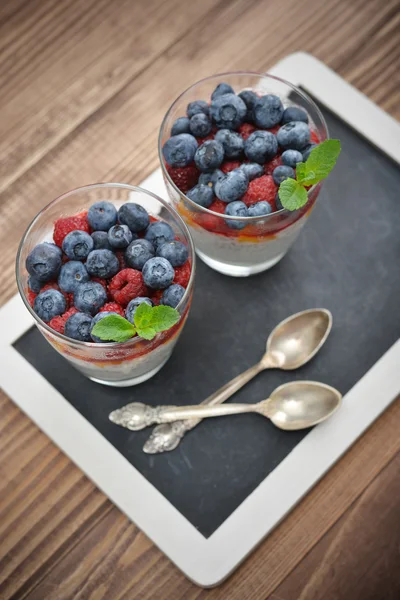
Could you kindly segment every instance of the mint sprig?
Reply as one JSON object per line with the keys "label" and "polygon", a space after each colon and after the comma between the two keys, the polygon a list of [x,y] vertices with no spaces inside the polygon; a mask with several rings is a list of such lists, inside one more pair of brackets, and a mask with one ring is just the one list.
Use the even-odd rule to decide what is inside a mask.
{"label": "mint sprig", "polygon": [[297,210],[306,204],[308,199],[307,191],[304,187],[315,185],[327,177],[335,165],[341,150],[341,145],[339,140],[331,139],[323,142],[315,147],[311,152],[306,162],[301,162],[296,165],[296,180],[289,178],[285,180],[281,183],[278,191],[279,197],[283,207],[290,211]]}
{"label": "mint sprig", "polygon": [[97,322],[93,328],[92,334],[104,341],[124,342],[137,335],[147,340],[152,340],[158,332],[166,331],[175,325],[180,320],[180,313],[175,309],[168,306],[159,306],[151,307],[146,302],[139,305],[134,314],[134,325],[119,315],[110,315]]}

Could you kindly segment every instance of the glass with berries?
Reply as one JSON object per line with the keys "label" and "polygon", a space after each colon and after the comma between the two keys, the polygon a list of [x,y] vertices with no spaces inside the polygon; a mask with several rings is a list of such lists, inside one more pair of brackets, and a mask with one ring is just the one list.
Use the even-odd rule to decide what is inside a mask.
{"label": "glass with berries", "polygon": [[320,191],[320,183],[307,190],[308,198],[305,205],[295,210],[284,209],[277,193],[280,183],[288,178],[295,178],[296,164],[305,161],[314,147],[328,138],[327,126],[321,113],[313,101],[300,90],[284,80],[269,75],[250,72],[238,72],[212,76],[193,85],[180,95],[168,111],[162,123],[159,138],[159,153],[163,175],[169,195],[175,207],[190,229],[198,255],[209,266],[222,273],[234,276],[246,276],[267,270],[279,262],[292,245],[309,216]]}
{"label": "glass with berries", "polygon": [[[105,183],[87,186],[68,192],[52,202],[37,215],[22,238],[17,257],[17,283],[22,299],[33,316],[40,331],[52,346],[81,372],[94,381],[108,385],[123,387],[137,384],[147,380],[159,371],[169,358],[185,323],[190,308],[195,270],[194,248],[189,231],[179,215],[162,199],[140,188],[124,184]],[[162,304],[175,308],[180,314],[180,321],[167,331],[161,331],[150,341],[137,336],[122,343],[110,342],[105,343],[91,333],[95,324],[105,316],[117,314],[133,322],[135,310],[143,301],[151,306]]]}

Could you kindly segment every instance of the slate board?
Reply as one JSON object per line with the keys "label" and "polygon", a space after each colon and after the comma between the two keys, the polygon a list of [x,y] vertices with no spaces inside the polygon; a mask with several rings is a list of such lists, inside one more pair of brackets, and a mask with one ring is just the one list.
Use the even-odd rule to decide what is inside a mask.
{"label": "slate board", "polygon": [[87,380],[54,351],[34,327],[14,344],[17,350],[153,484],[205,537],[209,537],[282,460],[292,451],[307,432],[281,432],[264,419],[255,415],[206,420],[188,435],[176,451],[148,457],[141,449],[151,430],[135,433],[119,428],[108,421],[109,411],[135,400],[154,404],[181,404],[198,403],[230,379],[256,362],[262,355],[268,334],[278,322],[294,312],[313,307],[325,307],[331,310],[334,324],[332,334],[322,351],[311,363],[295,373],[265,372],[234,397],[235,402],[256,402],[267,397],[276,386],[294,379],[314,379],[333,385],[345,394],[396,340],[400,333],[399,299],[400,295],[400,168],[335,117],[324,109],[331,135],[341,139],[343,151],[334,173],[326,183],[307,225],[289,254],[270,271],[250,278],[234,279],[214,272],[199,260],[195,295],[189,319],[171,359],[152,380],[133,388],[108,388]]}

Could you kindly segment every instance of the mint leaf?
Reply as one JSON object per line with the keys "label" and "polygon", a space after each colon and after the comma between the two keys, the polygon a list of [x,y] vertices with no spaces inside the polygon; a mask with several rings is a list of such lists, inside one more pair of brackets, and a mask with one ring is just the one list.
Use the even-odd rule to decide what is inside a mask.
{"label": "mint leaf", "polygon": [[152,320],[152,325],[157,332],[165,331],[169,329],[177,323],[180,319],[180,313],[175,309],[171,307],[167,306],[160,305],[152,308],[153,317]]}
{"label": "mint leaf", "polygon": [[126,319],[117,314],[115,315],[110,315],[104,318],[95,324],[92,330],[92,334],[104,341],[124,342],[133,337],[136,332],[135,327]]}
{"label": "mint leaf", "polygon": [[137,327],[137,332],[139,336],[147,340],[151,340],[156,336],[157,332],[154,328],[148,325],[144,326],[141,326]]}
{"label": "mint leaf", "polygon": [[298,182],[293,179],[289,178],[281,182],[278,193],[280,200],[284,208],[288,210],[293,211],[301,207],[307,203],[308,197],[307,192],[301,183]]}
{"label": "mint leaf", "polygon": [[306,162],[304,163],[299,163],[296,167],[296,178],[298,182],[307,185],[314,185],[327,177],[335,165],[341,150],[341,145],[339,140],[331,139],[323,142],[315,147],[311,152]]}
{"label": "mint leaf", "polygon": [[136,327],[146,327],[151,324],[153,307],[146,303],[147,302],[142,302],[136,309],[134,315],[134,323]]}

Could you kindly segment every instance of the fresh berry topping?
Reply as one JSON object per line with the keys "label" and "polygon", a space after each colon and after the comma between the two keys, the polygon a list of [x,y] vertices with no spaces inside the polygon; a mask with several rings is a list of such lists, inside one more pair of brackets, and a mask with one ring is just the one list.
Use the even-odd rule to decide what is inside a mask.
{"label": "fresh berry topping", "polygon": [[58,279],[58,284],[61,290],[65,292],[71,293],[75,292],[76,289],[79,284],[88,282],[90,278],[86,268],[84,264],[79,261],[72,260],[65,264],[62,265]]}
{"label": "fresh berry topping", "polygon": [[122,270],[116,275],[112,279],[108,287],[111,297],[122,306],[125,307],[134,298],[141,296],[147,296],[147,290],[143,280],[142,273],[137,270],[127,268]]}
{"label": "fresh berry topping", "polygon": [[196,185],[199,177],[199,171],[195,165],[188,165],[190,166],[179,168],[175,168],[167,166],[167,170],[172,180],[178,188],[184,193]]}
{"label": "fresh berry topping", "polygon": [[175,276],[173,282],[173,283],[178,284],[185,288],[186,288],[189,282],[191,273],[191,266],[189,262],[186,262],[183,266],[175,268]]}
{"label": "fresh berry topping", "polygon": [[243,100],[233,93],[227,93],[213,98],[210,107],[210,114],[219,129],[225,128],[235,130],[242,124],[247,112],[247,108]]}
{"label": "fresh berry topping", "polygon": [[271,160],[264,165],[264,173],[268,175],[272,175],[273,172],[277,167],[282,165],[282,161],[280,156],[277,156]]}
{"label": "fresh berry topping", "polygon": [[202,100],[197,100],[188,104],[187,109],[187,115],[189,119],[193,117],[196,114],[204,114],[208,116],[209,114],[209,107],[207,102]]}
{"label": "fresh berry topping", "polygon": [[36,278],[36,277],[32,275],[28,277],[28,286],[30,290],[37,294],[38,293],[40,292],[42,285],[43,285],[41,281]]}
{"label": "fresh berry topping", "polygon": [[245,90],[237,94],[244,102],[247,108],[245,119],[247,122],[251,122],[253,119],[253,109],[256,102],[259,98],[256,93],[250,90]]}
{"label": "fresh berry topping", "polygon": [[215,170],[209,173],[201,173],[199,177],[198,182],[200,184],[211,186],[213,188],[216,182],[219,178],[223,176],[223,172],[219,169],[215,169]]}
{"label": "fresh berry topping", "polygon": [[196,139],[190,134],[184,133],[170,137],[163,146],[163,155],[168,165],[175,167],[184,167],[189,165],[193,161],[198,145]]}
{"label": "fresh berry topping", "polygon": [[240,157],[243,153],[244,147],[244,141],[242,137],[237,133],[228,129],[220,129],[216,134],[214,138],[222,144],[224,150],[225,158],[232,159],[236,159]]}
{"label": "fresh berry topping", "polygon": [[277,138],[272,133],[265,131],[256,131],[245,140],[244,150],[247,157],[251,162],[256,162],[262,164],[274,158],[277,153],[278,147]]}
{"label": "fresh berry topping", "polygon": [[139,270],[141,271],[145,263],[151,258],[155,257],[155,250],[153,244],[149,241],[145,239],[139,239],[132,242],[128,247],[125,252],[125,260],[128,267]]}
{"label": "fresh berry topping", "polygon": [[302,152],[302,157],[304,163],[308,158],[311,152],[311,151],[318,145],[314,143],[310,143],[304,148]]}
{"label": "fresh berry topping", "polygon": [[163,290],[155,290],[157,291],[152,291],[151,295],[151,299],[154,305],[159,305],[161,302],[162,297],[163,293]]}
{"label": "fresh berry topping", "polygon": [[181,117],[177,119],[176,119],[172,126],[171,131],[171,136],[180,135],[178,134],[186,133],[190,133],[189,122],[189,118],[185,117]]}
{"label": "fresh berry topping", "polygon": [[57,290],[49,289],[45,291],[43,291],[34,299],[34,309],[39,318],[48,323],[52,318],[65,312],[66,308],[66,301],[62,293]]}
{"label": "fresh berry topping", "polygon": [[114,253],[117,257],[119,265],[119,270],[123,270],[123,269],[127,268],[127,266],[125,258],[125,252],[123,251],[118,251]]}
{"label": "fresh berry topping", "polygon": [[245,195],[242,200],[248,207],[251,205],[264,200],[268,202],[273,206],[277,187],[274,182],[272,176],[268,175],[264,175],[250,182],[248,189]]}
{"label": "fresh berry topping", "polygon": [[100,249],[98,250],[93,250],[89,255],[86,262],[86,268],[90,276],[108,279],[116,275],[119,269],[119,264],[117,256],[110,250],[104,249]]}
{"label": "fresh berry topping", "polygon": [[256,127],[250,123],[246,122],[239,127],[238,131],[244,140],[248,140],[247,139],[250,135],[256,131]]}
{"label": "fresh berry topping", "polygon": [[103,340],[92,334],[92,331],[96,323],[108,316],[110,316],[115,314],[117,313],[106,311],[102,312],[98,312],[93,318],[91,322],[90,331],[90,335],[91,341],[93,341],[97,343],[108,343]]}
{"label": "fresh berry topping", "polygon": [[220,166],[224,158],[224,152],[222,144],[215,140],[210,140],[205,142],[197,149],[194,157],[195,163],[198,169],[203,172],[208,172],[213,171]]}
{"label": "fresh berry topping", "polygon": [[65,323],[64,334],[68,337],[81,341],[86,342],[90,342],[91,340],[90,332],[93,318],[89,315],[81,312],[77,312],[68,318]]}
{"label": "fresh berry topping", "polygon": [[218,97],[227,94],[233,94],[235,93],[232,87],[228,84],[224,82],[220,82],[214,90],[211,96],[212,101],[213,100]]}
{"label": "fresh berry topping", "polygon": [[62,246],[62,243],[67,234],[75,230],[80,230],[89,233],[89,226],[86,217],[82,216],[74,216],[72,217],[64,217],[59,219],[55,222],[54,229],[53,238],[56,245],[60,247]]}
{"label": "fresh berry topping", "polygon": [[74,293],[74,302],[75,306],[79,311],[91,314],[92,315],[96,314],[100,308],[104,305],[107,300],[107,294],[102,285],[98,283],[90,281],[79,285]]}
{"label": "fresh berry topping", "polygon": [[199,146],[203,144],[204,142],[214,140],[215,135],[212,131],[211,133],[204,137],[196,137],[196,139],[198,143]]}
{"label": "fresh berry topping", "polygon": [[126,319],[132,323],[134,323],[134,314],[136,310],[140,304],[145,303],[149,305],[149,306],[153,306],[153,303],[151,299],[147,297],[137,297],[130,301],[125,310],[125,315]]}
{"label": "fresh berry topping", "polygon": [[36,297],[37,297],[37,293],[33,292],[32,290],[28,290],[27,294],[26,294],[28,302],[32,308],[34,306],[34,302]]}
{"label": "fresh berry topping", "polygon": [[74,307],[71,308],[61,315],[55,317],[49,322],[49,326],[54,330],[61,334],[65,334],[64,333],[65,324],[68,318],[74,314],[75,314],[79,311]]}
{"label": "fresh berry topping", "polygon": [[220,172],[221,170],[222,172],[222,173],[226,174],[232,171],[241,167],[242,166],[240,161],[231,161],[227,162],[224,162],[221,166]]}
{"label": "fresh berry topping", "polygon": [[144,283],[151,289],[165,289],[171,284],[175,276],[174,270],[170,262],[164,258],[160,257],[155,257],[146,262],[142,270]]}
{"label": "fresh berry topping", "polygon": [[159,246],[169,241],[173,241],[175,237],[174,232],[172,228],[167,222],[158,221],[150,224],[146,231],[145,235],[145,239],[152,243],[156,251]]}
{"label": "fresh berry topping", "polygon": [[319,144],[320,142],[319,136],[318,135],[316,131],[312,130],[311,133],[310,137],[310,141],[316,144]]}
{"label": "fresh berry topping", "polygon": [[108,233],[104,231],[94,231],[91,235],[92,238],[94,243],[94,250],[102,249],[106,249],[111,250],[111,247],[108,240]]}
{"label": "fresh berry topping", "polygon": [[297,150],[293,150],[289,149],[289,150],[284,151],[281,156],[282,162],[285,165],[294,168],[296,168],[297,163],[301,162],[303,161],[303,157],[302,153]]}
{"label": "fresh berry topping", "polygon": [[66,235],[62,243],[62,247],[63,251],[69,259],[74,260],[85,260],[93,248],[94,244],[92,237],[86,232],[79,230],[75,230]]}
{"label": "fresh berry topping", "polygon": [[137,235],[132,233],[128,226],[124,224],[122,225],[116,225],[111,228],[108,232],[108,240],[110,244],[113,249],[119,249],[126,248],[130,244],[132,240],[137,238]]}
{"label": "fresh berry topping", "polygon": [[264,173],[264,167],[261,165],[257,163],[243,163],[240,167],[246,174],[249,180],[250,181],[258,177],[261,177]]}
{"label": "fresh berry topping", "polygon": [[188,250],[186,246],[181,242],[177,240],[173,240],[175,241],[168,242],[159,247],[157,251],[157,256],[164,258],[170,262],[173,267],[178,267],[183,265],[187,261],[188,257]]}
{"label": "fresh berry topping", "polygon": [[265,201],[261,201],[249,206],[248,211],[248,215],[249,217],[260,216],[265,216],[271,213],[272,213],[272,208],[271,204]]}
{"label": "fresh berry topping", "polygon": [[295,172],[293,168],[285,165],[280,166],[276,167],[272,174],[273,179],[275,183],[275,184],[279,186],[282,182],[288,178],[296,179],[295,178]]}
{"label": "fresh berry topping", "polygon": [[103,287],[107,294],[108,290],[108,287],[107,282],[105,279],[98,277],[92,277],[91,280],[93,282],[99,283]]}
{"label": "fresh berry topping", "polygon": [[255,102],[253,108],[253,117],[255,125],[265,129],[273,127],[279,123],[280,123],[284,110],[282,103],[279,97],[271,94],[267,94],[258,98]]}
{"label": "fresh berry topping", "polygon": [[[248,211],[247,207],[243,202],[239,201],[235,201],[228,204],[225,209],[225,214],[229,216],[244,217],[248,217]],[[246,222],[238,221],[234,220],[226,219],[226,224],[232,229],[241,230],[246,226]]]}
{"label": "fresh berry topping", "polygon": [[280,146],[285,149],[289,149],[302,150],[310,141],[310,129],[308,125],[301,121],[291,121],[281,127],[277,134],[277,139]]}
{"label": "fresh berry topping", "polygon": [[208,208],[212,202],[214,197],[213,189],[208,185],[202,184],[198,184],[187,192],[187,196],[194,202],[206,208]]}
{"label": "fresh berry topping", "polygon": [[196,137],[203,138],[211,133],[212,125],[211,121],[208,116],[203,113],[196,113],[190,120],[190,133]]}
{"label": "fresh berry topping", "polygon": [[94,231],[108,231],[111,227],[117,223],[117,211],[115,207],[112,203],[105,201],[99,201],[92,205],[89,209],[87,218],[90,226]]}
{"label": "fresh berry topping", "polygon": [[133,233],[137,233],[145,230],[148,226],[150,222],[150,219],[148,214],[144,207],[136,203],[124,203],[120,208],[118,212],[118,218],[120,223],[126,225]]}
{"label": "fresh berry topping", "polygon": [[242,197],[246,193],[249,183],[248,177],[244,171],[240,169],[237,169],[228,173],[215,184],[215,195],[221,200],[227,203],[235,201]]}
{"label": "fresh berry topping", "polygon": [[181,300],[185,293],[185,288],[178,284],[173,284],[166,288],[163,293],[160,304],[172,307],[172,308],[176,308]]}
{"label": "fresh berry topping", "polygon": [[284,110],[281,121],[282,124],[286,124],[292,121],[301,121],[308,124],[309,121],[307,112],[303,109],[299,107],[295,106],[290,106]]}
{"label": "fresh berry topping", "polygon": [[43,283],[57,277],[61,267],[62,261],[58,250],[53,245],[42,243],[34,247],[32,251],[28,255],[26,261],[26,268],[29,274],[37,280]]}
{"label": "fresh berry topping", "polygon": [[210,210],[219,214],[223,214],[225,213],[226,203],[221,200],[217,199],[215,199],[213,203],[210,205],[209,210]]}
{"label": "fresh berry topping", "polygon": [[99,313],[104,312],[110,312],[118,314],[123,317],[125,316],[125,312],[122,306],[116,302],[109,302],[105,304],[99,309]]}

